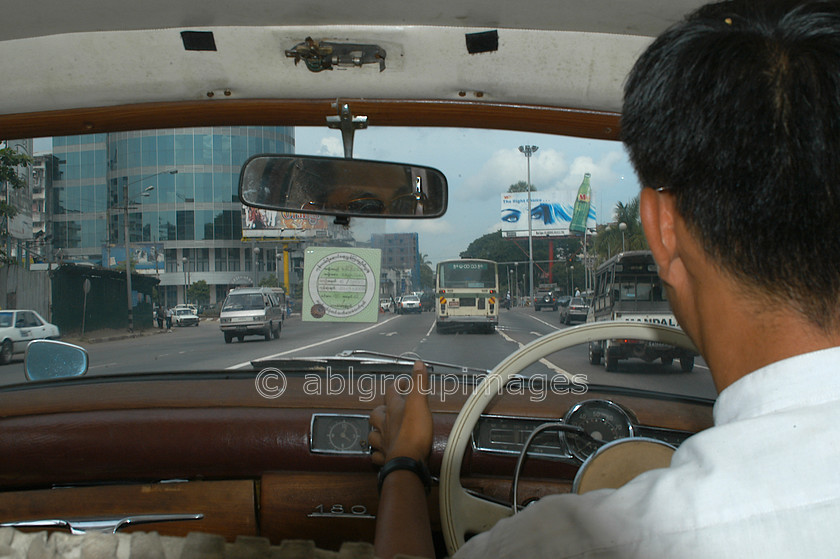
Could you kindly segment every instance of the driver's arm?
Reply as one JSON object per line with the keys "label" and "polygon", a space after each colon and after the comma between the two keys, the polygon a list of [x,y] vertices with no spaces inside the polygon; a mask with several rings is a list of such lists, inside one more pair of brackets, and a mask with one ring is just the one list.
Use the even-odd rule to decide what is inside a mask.
{"label": "driver's arm", "polygon": [[[400,395],[394,386],[389,387],[386,397],[386,404],[373,410],[370,417],[370,422],[373,429],[369,436],[369,442],[372,448],[372,461],[381,467],[393,458],[406,457],[426,463],[430,453],[432,441],[432,418],[426,395],[428,379],[426,368],[422,362],[416,361],[410,387],[401,386]],[[384,478],[378,509],[375,538],[375,555],[382,559],[391,559],[396,553],[430,558],[435,556],[430,524],[425,486],[416,474],[408,470],[395,470]]]}

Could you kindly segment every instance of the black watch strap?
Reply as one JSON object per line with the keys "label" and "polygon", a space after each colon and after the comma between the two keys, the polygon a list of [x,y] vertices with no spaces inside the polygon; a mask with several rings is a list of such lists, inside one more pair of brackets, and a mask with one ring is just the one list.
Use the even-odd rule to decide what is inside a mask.
{"label": "black watch strap", "polygon": [[398,470],[407,470],[413,472],[421,481],[428,492],[430,491],[431,483],[431,475],[429,470],[425,463],[409,457],[397,457],[388,461],[380,470],[378,476],[378,492],[381,493],[383,484],[386,477],[391,473]]}

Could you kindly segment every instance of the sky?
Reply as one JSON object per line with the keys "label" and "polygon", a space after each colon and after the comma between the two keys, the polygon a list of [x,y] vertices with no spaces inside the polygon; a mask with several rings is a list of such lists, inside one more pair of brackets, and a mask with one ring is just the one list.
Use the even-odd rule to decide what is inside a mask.
{"label": "sky", "polygon": [[[639,184],[623,146],[618,142],[496,130],[450,129],[416,127],[367,129],[356,132],[353,158],[418,164],[435,167],[445,174],[449,183],[449,208],[442,218],[426,220],[390,220],[383,226],[384,220],[365,219],[364,224],[352,223],[357,239],[363,239],[362,227],[388,233],[417,231],[420,235],[420,253],[429,255],[431,262],[457,257],[475,239],[500,228],[500,196],[514,183],[527,180],[527,159],[517,148],[527,144],[539,146],[530,161],[531,181],[537,191],[559,191],[561,203],[572,204],[585,173],[591,173],[592,197],[599,223],[610,222],[616,202],[627,202],[639,192]],[[342,157],[344,148],[338,130],[297,127],[295,131],[296,153]]]}
{"label": "sky", "polygon": [[[560,202],[572,205],[585,172],[591,173],[592,199],[600,224],[611,221],[614,207],[618,201],[626,203],[639,193],[639,184],[621,142],[497,130],[413,127],[409,128],[373,128],[357,131],[354,142],[354,158],[407,163],[435,167],[446,175],[449,185],[449,207],[443,218],[422,220],[400,220],[354,219],[351,224],[357,240],[367,240],[369,233],[419,232],[420,252],[427,255],[432,263],[458,257],[471,241],[500,228],[500,196],[513,184],[527,179],[527,158],[517,149],[521,145],[537,145],[538,149],[531,158],[531,182],[539,192],[558,192]],[[295,131],[296,153],[343,157],[343,147],[340,131],[322,127],[296,127]],[[51,150],[51,139],[35,139],[35,152]]]}

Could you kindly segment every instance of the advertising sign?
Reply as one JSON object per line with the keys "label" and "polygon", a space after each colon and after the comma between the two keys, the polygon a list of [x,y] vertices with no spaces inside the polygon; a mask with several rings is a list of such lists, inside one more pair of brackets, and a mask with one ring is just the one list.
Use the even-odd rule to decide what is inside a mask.
{"label": "advertising sign", "polygon": [[247,238],[275,238],[289,235],[288,231],[299,233],[303,231],[313,231],[326,230],[328,225],[327,219],[322,215],[284,212],[248,207],[243,207],[243,218],[242,222],[243,236]]}
{"label": "advertising sign", "polygon": [[302,320],[307,321],[334,322],[376,322],[379,314],[379,301],[378,297],[381,255],[381,250],[349,248],[312,247],[305,250],[304,261],[304,280]]}
{"label": "advertising sign", "polygon": [[[142,270],[165,272],[164,248],[162,243],[131,243],[130,248],[132,255],[133,269],[137,271]],[[125,246],[111,246],[105,245],[102,249],[102,266],[106,268],[112,268],[120,264],[124,265],[125,261]]]}
{"label": "advertising sign", "polygon": [[[571,204],[560,203],[560,192],[531,192],[531,227],[533,236],[569,236],[574,209]],[[528,193],[502,193],[501,198],[501,228],[505,236],[527,236],[528,228]],[[590,206],[588,214],[587,228],[594,231],[596,217],[595,208]]]}

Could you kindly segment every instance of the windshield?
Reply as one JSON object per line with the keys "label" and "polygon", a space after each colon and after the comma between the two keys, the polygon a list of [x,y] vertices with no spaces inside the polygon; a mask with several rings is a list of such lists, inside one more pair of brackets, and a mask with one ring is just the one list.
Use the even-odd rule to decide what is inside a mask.
{"label": "windshield", "polygon": [[444,289],[449,288],[490,288],[495,287],[496,275],[496,270],[490,264],[481,262],[474,262],[454,262],[442,263],[438,268],[438,279],[440,288]]}
{"label": "windshield", "polygon": [[264,306],[262,295],[258,294],[234,294],[229,296],[228,296],[222,309],[224,311],[253,310],[262,309]]}
{"label": "windshield", "polygon": [[0,327],[8,327],[12,326],[14,314],[9,312],[2,312],[0,315]]}
{"label": "windshield", "polygon": [[[276,126],[172,129],[19,140],[34,156],[30,180],[33,212],[29,274],[43,274],[51,295],[29,305],[61,330],[61,338],[84,345],[90,352],[90,375],[250,368],[253,358],[332,356],[354,349],[415,356],[489,371],[516,349],[538,337],[588,320],[585,313],[566,312],[569,298],[594,293],[597,268],[627,246],[639,247],[638,216],[616,213],[629,206],[640,188],[620,142],[494,130],[431,128],[369,128],[355,133],[354,158],[425,165],[441,170],[449,182],[448,210],[442,218],[413,220],[352,218],[345,224],[325,215],[279,212],[242,206],[238,197],[240,167],[250,157],[264,152],[343,157],[341,134],[331,129]],[[706,365],[698,357],[691,384],[680,374],[663,374],[661,361],[635,367],[632,374],[605,373],[603,364],[590,365],[585,356],[571,363],[549,357],[550,366],[534,365],[533,372],[575,371],[593,382],[715,397]],[[621,299],[665,298],[656,277],[623,278],[616,288]],[[130,256],[133,330],[146,335],[114,339],[128,330],[125,276],[126,253]],[[586,232],[570,230],[585,176],[592,204],[578,216]],[[194,304],[199,325],[169,319],[194,312],[176,305]],[[527,158],[518,146],[533,144],[540,148]],[[235,311],[266,310],[262,319]],[[22,353],[7,368],[22,369]],[[235,290],[263,288],[266,293],[239,293]],[[555,299],[547,303],[536,295],[550,292]],[[531,219],[527,219],[529,170]],[[9,325],[11,314],[1,313],[2,324]],[[583,298],[574,298],[571,306],[587,304]],[[634,220],[621,230],[616,223]],[[85,299],[84,280],[91,282]]]}

